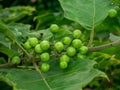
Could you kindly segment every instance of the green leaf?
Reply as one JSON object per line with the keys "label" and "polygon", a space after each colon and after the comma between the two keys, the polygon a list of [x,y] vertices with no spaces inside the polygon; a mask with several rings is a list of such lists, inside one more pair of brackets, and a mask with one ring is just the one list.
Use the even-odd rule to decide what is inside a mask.
{"label": "green leaf", "polygon": [[3,9],[0,11],[0,19],[5,22],[14,22],[18,21],[28,15],[32,13],[31,12],[35,11],[35,8],[28,6],[14,6],[16,7],[11,7]]}
{"label": "green leaf", "polygon": [[52,36],[53,38],[53,35],[50,31],[49,29],[46,29],[44,30],[32,31],[31,34],[30,32],[28,37],[36,37],[40,39],[41,39],[42,36],[42,39],[47,40],[49,40]]}
{"label": "green leaf", "polygon": [[17,55],[17,52],[14,51],[6,47],[2,46],[0,46],[0,52],[4,53],[5,54],[9,57],[11,58],[16,55]]}
{"label": "green leaf", "polygon": [[113,3],[109,0],[59,0],[60,3],[64,11],[64,13],[65,17],[80,24],[81,25],[85,28],[87,29],[91,29],[91,28],[96,26],[98,25],[107,17],[109,9],[113,8],[112,7],[111,3]]}
{"label": "green leaf", "polygon": [[0,44],[1,44],[6,47],[9,47],[11,42],[10,43],[9,38],[7,38],[4,34],[0,32]]}
{"label": "green leaf", "polygon": [[114,2],[112,3],[116,3],[115,4],[120,6],[120,0],[111,0]]}
{"label": "green leaf", "polygon": [[112,41],[120,40],[120,36],[117,36],[111,33],[110,34],[109,40],[110,39]]}
{"label": "green leaf", "polygon": [[[51,69],[50,71],[46,73],[42,73],[44,76],[47,82],[51,89],[52,90],[81,90],[79,89],[87,85],[93,78],[98,77],[98,76],[107,78],[106,74],[98,70],[93,68],[93,65],[96,64],[94,61],[90,60],[75,60],[71,62],[69,66],[66,70],[61,70],[59,67],[58,63],[51,65]],[[15,84],[18,89],[33,90],[50,90],[45,83],[42,78],[40,74],[34,70],[20,69],[1,69],[0,72],[4,74],[5,76],[5,73],[9,73],[10,74],[6,77],[13,82]]]}
{"label": "green leaf", "polygon": [[19,43],[23,42],[23,41],[27,36],[28,38],[28,35],[30,31],[30,25],[19,23],[12,23],[8,25],[8,26],[14,34],[16,38]]}
{"label": "green leaf", "polygon": [[13,33],[8,27],[9,26],[5,25],[1,20],[0,23],[0,32],[4,34],[4,35],[8,37],[12,40],[15,40],[15,37]]}
{"label": "green leaf", "polygon": [[59,40],[66,36],[72,35],[72,32],[70,30],[61,28],[60,31],[54,34],[54,38],[55,40]]}

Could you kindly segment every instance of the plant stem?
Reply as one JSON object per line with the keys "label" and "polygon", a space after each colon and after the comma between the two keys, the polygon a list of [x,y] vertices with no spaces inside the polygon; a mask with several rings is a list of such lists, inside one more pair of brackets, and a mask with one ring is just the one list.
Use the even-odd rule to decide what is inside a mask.
{"label": "plant stem", "polygon": [[8,68],[13,66],[13,64],[9,63],[5,63],[7,64],[0,64],[0,68]]}
{"label": "plant stem", "polygon": [[106,48],[112,47],[120,45],[120,40],[116,40],[118,41],[115,41],[111,43],[99,46],[91,47],[89,47],[89,51],[92,52],[102,50]]}
{"label": "plant stem", "polygon": [[88,47],[92,47],[92,43],[94,38],[94,33],[95,25],[94,27],[95,21],[94,23],[95,19],[95,0],[93,0],[94,4],[93,10],[94,9],[93,13],[93,17],[92,28],[90,35],[90,39],[88,45]]}
{"label": "plant stem", "polygon": [[17,66],[17,68],[26,69],[35,69],[34,66]]}
{"label": "plant stem", "polygon": [[14,42],[26,53],[29,58],[32,57],[20,44],[16,41]]}
{"label": "plant stem", "polygon": [[36,63],[34,59],[33,60],[33,64],[36,70],[37,72],[38,70],[38,72],[41,76],[42,78],[49,90],[52,90],[50,86],[43,75],[41,71]]}

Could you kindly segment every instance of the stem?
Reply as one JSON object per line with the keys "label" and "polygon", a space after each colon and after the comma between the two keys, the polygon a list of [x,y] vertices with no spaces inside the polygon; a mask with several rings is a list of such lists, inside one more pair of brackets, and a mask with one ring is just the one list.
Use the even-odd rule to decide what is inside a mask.
{"label": "stem", "polygon": [[91,47],[89,47],[89,50],[90,52],[97,51],[107,48],[116,46],[120,45],[120,40],[116,40],[118,41],[115,41],[111,43],[99,46]]}
{"label": "stem", "polygon": [[94,2],[94,6],[93,9],[94,7],[93,11],[94,9],[93,14],[93,18],[92,29],[90,35],[90,39],[88,45],[88,47],[92,47],[92,43],[94,38],[94,31],[95,25],[94,27],[95,21],[94,23],[95,19],[95,0],[92,2]]}
{"label": "stem", "polygon": [[26,69],[36,69],[32,66],[17,66],[17,68]]}
{"label": "stem", "polygon": [[17,45],[29,56],[27,57],[32,57],[21,45],[16,41],[15,42]]}
{"label": "stem", "polygon": [[41,76],[42,78],[49,90],[52,90],[50,86],[43,75],[42,74],[42,73],[39,68],[34,59],[33,60],[33,64],[36,70],[37,72],[38,70],[38,72]]}
{"label": "stem", "polygon": [[0,68],[8,68],[13,66],[13,64],[9,63],[5,63],[7,64],[0,64]]}

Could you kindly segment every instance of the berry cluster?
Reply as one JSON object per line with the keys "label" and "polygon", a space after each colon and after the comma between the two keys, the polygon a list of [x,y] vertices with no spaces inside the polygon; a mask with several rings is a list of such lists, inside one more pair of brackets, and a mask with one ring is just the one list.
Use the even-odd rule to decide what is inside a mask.
{"label": "berry cluster", "polygon": [[[24,43],[24,47],[28,52],[30,49],[34,49],[34,56],[36,55],[40,59],[39,62],[41,63],[40,67],[41,71],[46,72],[50,70],[50,66],[49,61],[58,61],[59,63],[59,65],[61,69],[65,69],[67,68],[69,63],[70,63],[72,57],[74,57],[74,56],[79,58],[83,58],[83,54],[84,56],[88,51],[88,47],[84,46],[81,40],[80,39],[82,32],[78,29],[77,29],[72,32],[72,36],[66,36],[61,39],[62,40],[51,42],[53,41],[43,40],[45,39],[39,40],[38,38],[34,37],[27,38],[29,39]],[[60,30],[60,29],[58,25],[54,24],[52,24],[49,29],[52,34],[53,32],[53,35],[61,31]],[[55,59],[57,60],[54,60]]]}

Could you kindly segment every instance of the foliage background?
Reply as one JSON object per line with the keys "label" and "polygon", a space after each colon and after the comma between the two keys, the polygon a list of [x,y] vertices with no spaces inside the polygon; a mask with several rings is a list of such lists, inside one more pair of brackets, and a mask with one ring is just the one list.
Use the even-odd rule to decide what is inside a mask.
{"label": "foliage background", "polygon": [[[12,29],[14,28],[12,22],[21,23],[23,23],[27,25],[21,25],[23,24],[18,25],[17,28],[19,27],[21,28],[21,32],[25,27],[29,32],[29,28],[32,30],[38,30],[42,29],[47,28],[53,23],[56,23],[61,26],[71,30],[74,28],[78,28],[82,30],[83,30],[83,37],[84,43],[86,43],[87,44],[89,37],[89,35],[90,31],[86,31],[85,28],[81,27],[78,23],[73,22],[65,18],[64,18],[62,9],[58,1],[59,0],[0,0],[0,11],[5,14],[4,15],[0,14],[0,18],[2,18],[7,25]],[[108,48],[99,52],[92,52],[88,54],[88,58],[96,61],[99,63],[94,67],[104,72],[106,72],[110,80],[110,81],[107,80],[103,78],[96,78],[83,89],[86,90],[120,90],[120,76],[119,78],[120,72],[120,56],[119,54],[120,50],[120,46],[116,46],[118,47],[114,47]],[[95,35],[95,39],[93,43],[95,46],[105,44],[118,39],[120,34],[120,21],[119,4],[120,6],[119,0],[113,0],[114,6],[117,6],[118,8],[118,16],[112,20],[108,17],[98,26],[94,29],[96,30]],[[9,14],[10,16],[12,12],[8,14],[7,9],[6,10],[6,12],[1,10],[3,9],[8,8],[13,7],[16,9],[18,8],[14,6],[30,6],[35,7],[35,9],[31,8],[25,10],[25,12],[31,12],[30,14],[22,12],[22,15],[24,16],[19,15],[20,14],[16,11],[13,12],[18,14],[18,16],[18,17],[13,18],[13,16],[11,20],[11,16],[9,19]],[[10,90],[11,87],[6,87],[6,83],[0,81],[0,88],[4,88],[1,90]],[[3,62],[0,62],[0,63],[4,63],[4,58],[5,59],[8,58],[5,54],[1,53],[0,54],[0,60],[3,61]],[[18,41],[19,39],[20,43],[22,39],[18,37]],[[9,46],[8,44],[4,43],[4,45]],[[18,32],[17,35],[20,35]],[[25,37],[27,34],[26,32],[26,34]],[[88,37],[84,37],[87,36],[88,36]],[[22,7],[21,10],[22,11]]]}

